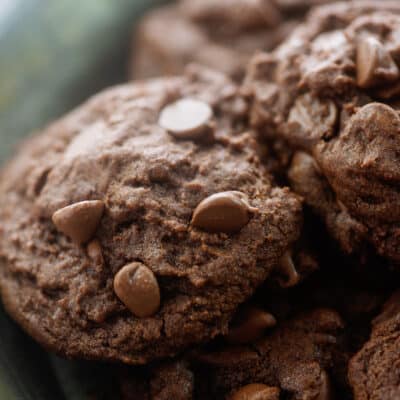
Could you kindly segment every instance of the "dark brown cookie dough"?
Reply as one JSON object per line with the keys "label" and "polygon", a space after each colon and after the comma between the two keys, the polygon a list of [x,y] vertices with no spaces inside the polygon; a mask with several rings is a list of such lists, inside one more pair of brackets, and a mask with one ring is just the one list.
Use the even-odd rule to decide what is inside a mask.
{"label": "dark brown cookie dough", "polygon": [[186,361],[178,360],[160,362],[157,366],[150,366],[146,368],[129,368],[120,369],[116,371],[117,390],[120,400],[168,400],[172,399],[181,400],[192,400],[194,397],[194,388],[195,382],[194,375]]}
{"label": "dark brown cookie dough", "polygon": [[238,305],[244,302],[280,263],[299,236],[302,216],[300,201],[286,189],[274,187],[268,174],[259,161],[255,142],[246,124],[246,105],[237,93],[237,87],[222,74],[191,66],[183,77],[169,78],[118,87],[102,93],[24,144],[17,155],[2,172],[0,183],[0,281],[2,297],[7,310],[31,335],[46,347],[68,357],[121,361],[135,365],[177,353],[192,344],[204,342],[219,334],[227,332],[228,324]]}
{"label": "dark brown cookie dough", "polygon": [[[157,393],[174,393],[177,387],[187,388],[180,393],[183,399],[221,399],[238,400],[255,399],[271,400],[300,398],[353,400],[354,396],[348,380],[348,361],[369,339],[371,322],[380,312],[385,302],[393,291],[399,276],[396,271],[382,270],[375,265],[357,265],[348,257],[336,254],[326,254],[319,270],[303,283],[289,290],[273,289],[270,281],[258,289],[250,301],[239,308],[230,324],[228,335],[215,340],[201,349],[187,353],[173,361],[165,361],[145,367],[116,369],[112,371],[113,381],[120,389],[122,399],[159,399],[151,388],[158,387]],[[311,357],[315,361],[330,358],[323,368],[329,378],[330,396],[322,389],[317,395],[305,386],[296,393],[284,390],[279,380],[303,360],[306,365]],[[266,373],[270,377],[264,382],[257,373],[259,367],[249,361],[247,369],[243,365],[247,356],[259,352],[259,357],[249,358],[254,361],[262,359],[269,367]],[[385,312],[375,321],[388,320],[396,308],[385,306]],[[230,382],[231,378],[235,383],[232,388],[216,388],[217,382]],[[328,329],[323,329],[323,319],[328,317],[337,321]],[[310,377],[309,385],[318,387],[318,379],[309,374],[306,367],[304,374]],[[328,341],[331,345],[321,345],[328,330],[332,336]],[[246,382],[240,379],[239,372],[249,369]],[[312,347],[309,343],[316,343],[320,345]],[[273,374],[281,373],[277,380]],[[269,345],[260,346],[265,340]],[[224,374],[224,364],[228,370]],[[299,351],[300,346],[306,350]]]}
{"label": "dark brown cookie dough", "polygon": [[[316,309],[299,315],[277,326],[274,331],[260,340],[249,345],[231,346],[215,344],[206,350],[199,350],[178,361],[165,363],[159,366],[142,369],[126,369],[120,376],[120,384],[123,400],[136,399],[135,394],[140,388],[144,389],[143,399],[158,400],[176,397],[162,397],[167,393],[177,393],[179,399],[186,400],[224,399],[235,400],[257,399],[276,400],[281,398],[294,399],[314,399],[327,400],[333,398],[333,387],[331,383],[331,373],[336,367],[336,362],[343,350],[342,338],[344,331],[343,322],[337,313],[328,309]],[[181,386],[182,390],[178,395],[177,388]]]}
{"label": "dark brown cookie dough", "polygon": [[229,393],[236,390],[245,385],[253,383],[262,383],[273,387],[277,387],[290,398],[294,399],[313,398],[329,399],[329,394],[332,390],[329,376],[335,365],[335,359],[341,357],[342,347],[341,338],[344,332],[343,322],[337,313],[328,309],[318,309],[298,315],[291,320],[281,323],[272,334],[259,341],[248,346],[227,348],[222,350],[206,352],[197,356],[198,368],[207,377],[204,381],[205,390],[210,391],[216,399],[224,393]]}
{"label": "dark brown cookie dough", "polygon": [[[332,4],[315,9],[304,24],[296,30],[286,42],[272,54],[258,54],[252,61],[243,90],[253,99],[251,117],[251,122],[266,140],[285,141],[294,154],[288,177],[293,187],[325,222],[330,232],[347,252],[363,253],[366,247],[371,247],[379,254],[394,262],[400,262],[400,117],[399,113],[400,57],[400,3],[391,1],[367,2]],[[283,146],[284,159],[288,160],[287,147]]]}
{"label": "dark brown cookie dough", "polygon": [[258,50],[270,50],[278,45],[289,33],[312,5],[325,3],[331,0],[313,0],[309,1],[295,0],[182,0],[177,4],[165,6],[146,15],[135,34],[131,73],[132,78],[138,79],[167,74],[181,73],[188,62],[197,62],[224,72],[237,79],[242,78],[248,58]]}
{"label": "dark brown cookie dough", "polygon": [[351,361],[349,367],[349,380],[353,388],[355,400],[392,400],[400,398],[400,292],[398,291],[391,298],[384,307],[382,313],[373,322],[371,338]]}

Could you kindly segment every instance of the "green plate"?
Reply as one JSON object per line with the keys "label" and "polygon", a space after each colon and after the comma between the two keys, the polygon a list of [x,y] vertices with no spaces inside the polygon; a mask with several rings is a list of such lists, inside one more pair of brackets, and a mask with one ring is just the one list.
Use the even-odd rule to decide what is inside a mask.
{"label": "green plate", "polygon": [[[158,0],[0,0],[0,162],[10,156],[17,142],[33,130],[37,129],[69,110],[100,89],[125,80],[128,63],[127,57],[130,47],[132,26],[145,9],[162,1]],[[45,352],[19,329],[0,308],[0,400],[72,400],[94,399],[89,396],[101,389],[104,394],[102,399],[114,399],[113,394],[107,395],[108,366],[92,363],[66,361]]]}

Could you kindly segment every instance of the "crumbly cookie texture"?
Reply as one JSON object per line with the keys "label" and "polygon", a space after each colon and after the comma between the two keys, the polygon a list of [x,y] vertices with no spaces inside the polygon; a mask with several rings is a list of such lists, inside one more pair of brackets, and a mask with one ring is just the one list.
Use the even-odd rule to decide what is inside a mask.
{"label": "crumbly cookie texture", "polygon": [[292,186],[324,220],[330,232],[347,252],[364,252],[367,246],[395,263],[400,263],[400,152],[400,102],[400,3],[391,1],[335,3],[315,9],[304,24],[296,30],[284,44],[271,54],[259,54],[252,60],[243,90],[252,98],[251,123],[266,140],[284,141],[292,150],[291,162],[288,176]]}
{"label": "crumbly cookie texture", "polygon": [[336,364],[335,360],[342,356],[342,336],[344,332],[344,325],[342,319],[335,311],[328,309],[316,309],[309,312],[303,313],[294,318],[279,324],[273,333],[258,341],[247,346],[238,346],[202,353],[197,356],[198,368],[206,377],[203,390],[209,391],[217,399],[224,393],[233,393],[246,385],[254,383],[260,383],[273,387],[277,387],[285,393],[290,393],[293,399],[314,398],[328,399],[332,389],[330,381],[330,373]]}
{"label": "crumbly cookie texture", "polygon": [[181,0],[176,4],[168,5],[152,11],[143,19],[135,33],[131,76],[136,79],[146,78],[166,74],[180,74],[188,62],[197,62],[224,72],[237,80],[242,79],[248,59],[258,50],[272,50],[285,38],[312,5],[325,3],[333,0],[313,0],[309,1],[293,0]]}
{"label": "crumbly cookie texture", "polygon": [[363,347],[352,359],[349,365],[349,381],[353,388],[355,400],[390,400],[400,398],[400,291],[397,291],[389,300],[384,307],[382,313],[373,321],[371,338]]}
{"label": "crumbly cookie texture", "polygon": [[126,368],[116,372],[118,389],[121,400],[167,400],[171,399],[182,400],[193,400],[194,396],[195,377],[187,362],[180,360],[163,361],[159,364],[139,370],[138,368],[133,370]]}
{"label": "crumbly cookie texture", "polygon": [[[280,263],[299,236],[302,218],[301,202],[286,188],[275,188],[257,156],[257,146],[246,122],[246,105],[234,84],[222,74],[192,65],[182,77],[162,79],[118,87],[102,93],[25,143],[17,155],[1,173],[0,186],[0,282],[2,298],[8,311],[31,335],[48,348],[68,357],[121,361],[132,364],[140,364],[159,357],[172,355],[195,343],[200,343],[227,332],[229,322],[238,305],[244,302]],[[159,117],[164,111],[168,114],[166,120]],[[187,118],[188,108],[194,119]]]}
{"label": "crumbly cookie texture", "polygon": [[[120,387],[123,400],[136,399],[135,394],[141,389],[142,398],[155,400],[168,399],[161,394],[176,393],[178,399],[186,400],[221,399],[238,400],[255,399],[278,400],[282,394],[291,399],[314,399],[329,400],[334,395],[330,377],[331,372],[335,367],[338,356],[343,350],[342,338],[344,327],[342,320],[335,311],[328,309],[317,309],[300,314],[281,324],[271,333],[263,338],[248,345],[234,346],[215,344],[206,350],[199,350],[185,358],[142,370],[126,370],[120,374]],[[176,391],[178,386],[182,388],[180,392]]]}

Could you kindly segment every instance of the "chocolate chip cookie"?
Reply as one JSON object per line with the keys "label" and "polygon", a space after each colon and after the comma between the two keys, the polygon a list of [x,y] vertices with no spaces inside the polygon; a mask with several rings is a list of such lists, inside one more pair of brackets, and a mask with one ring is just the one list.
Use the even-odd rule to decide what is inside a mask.
{"label": "chocolate chip cookie", "polygon": [[274,187],[271,178],[259,161],[257,146],[246,122],[247,108],[235,85],[222,74],[191,65],[182,77],[161,79],[117,87],[100,94],[25,143],[17,155],[0,174],[0,282],[2,299],[9,313],[25,330],[46,347],[68,357],[121,361],[132,364],[140,364],[156,358],[172,355],[195,343],[200,343],[227,332],[229,322],[237,307],[277,268],[287,269],[291,247],[299,236],[302,218],[301,201],[286,188]]}
{"label": "chocolate chip cookie", "polygon": [[349,380],[353,388],[355,400],[391,400],[400,398],[400,292],[398,291],[391,298],[384,307],[382,313],[373,322],[371,338],[355,356],[351,361],[349,367]]}
{"label": "chocolate chip cookie", "polygon": [[[333,386],[331,380],[331,373],[336,368],[336,364],[343,350],[343,338],[344,328],[343,322],[335,311],[327,309],[315,309],[310,311],[301,313],[289,320],[278,325],[273,332],[259,340],[247,345],[232,345],[214,344],[205,349],[195,351],[176,361],[165,362],[159,365],[142,369],[125,369],[120,375],[121,396],[123,400],[146,399],[156,400],[176,398],[182,400],[224,399],[235,400],[258,399],[277,400],[283,397],[293,399],[318,399],[325,400],[333,398]],[[138,392],[143,397],[135,397]]]}
{"label": "chocolate chip cookie", "polygon": [[222,71],[237,79],[241,79],[247,62],[254,52],[261,50],[271,50],[285,38],[312,5],[325,3],[329,0],[226,0],[180,0],[177,4],[165,6],[152,12],[144,18],[135,35],[131,77],[138,79],[167,74],[181,73],[188,62],[197,62]]}
{"label": "chocolate chip cookie", "polygon": [[294,190],[303,196],[308,204],[325,222],[330,232],[347,252],[365,254],[373,251],[395,263],[400,263],[400,102],[400,3],[391,1],[367,2],[336,3],[315,9],[304,24],[296,30],[282,46],[271,54],[258,54],[252,61],[243,91],[252,98],[251,123],[266,140],[285,143],[283,153],[290,151],[291,166],[288,176]]}

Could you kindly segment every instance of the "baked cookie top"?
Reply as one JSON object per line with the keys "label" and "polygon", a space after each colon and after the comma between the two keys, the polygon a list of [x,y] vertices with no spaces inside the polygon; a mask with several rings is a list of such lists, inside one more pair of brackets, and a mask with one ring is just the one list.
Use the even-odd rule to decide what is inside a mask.
{"label": "baked cookie top", "polygon": [[289,176],[294,187],[318,213],[324,217],[329,229],[339,241],[344,249],[350,252],[362,250],[368,242],[380,254],[391,260],[400,262],[400,152],[400,3],[391,1],[335,3],[315,9],[304,24],[298,28],[284,44],[271,54],[260,54],[254,57],[243,89],[253,100],[251,120],[264,137],[286,141],[296,153]]}
{"label": "baked cookie top", "polygon": [[354,395],[356,399],[377,399],[388,400],[400,397],[400,368],[399,364],[400,356],[400,291],[396,291],[384,306],[381,314],[373,321],[371,338],[352,359],[349,365],[349,379],[354,391]]}
{"label": "baked cookie top", "polygon": [[[190,356],[141,369],[125,369],[119,373],[119,386],[123,400],[176,398],[182,400],[222,399],[233,400],[259,399],[278,400],[283,395],[293,399],[312,398],[327,400],[335,396],[331,379],[331,372],[338,367],[337,361],[343,351],[343,322],[335,311],[328,309],[315,309],[308,312],[302,313],[278,325],[272,333],[260,340],[244,346],[235,346],[229,347],[215,344],[207,350],[199,351]],[[135,393],[141,393],[136,398]]]}
{"label": "baked cookie top", "polygon": [[1,293],[7,310],[30,334],[47,347],[69,357],[122,361],[138,365],[155,358],[171,355],[194,343],[200,343],[227,331],[229,321],[238,305],[247,299],[281,262],[286,272],[291,245],[298,239],[302,219],[301,202],[285,188],[277,188],[259,161],[255,142],[246,122],[246,105],[234,84],[222,74],[193,66],[181,77],[155,80],[117,87],[100,94],[22,145],[17,155],[0,174],[0,255]]}
{"label": "baked cookie top", "polygon": [[284,40],[312,5],[324,3],[333,0],[313,0],[305,2],[300,0],[279,1],[271,0],[181,0],[176,3],[153,10],[143,18],[135,34],[134,42],[135,46],[132,56],[132,77],[138,79],[160,75],[181,73],[187,62],[196,62],[221,71],[238,80],[242,79],[247,62],[254,52],[262,50],[271,50]]}

